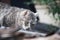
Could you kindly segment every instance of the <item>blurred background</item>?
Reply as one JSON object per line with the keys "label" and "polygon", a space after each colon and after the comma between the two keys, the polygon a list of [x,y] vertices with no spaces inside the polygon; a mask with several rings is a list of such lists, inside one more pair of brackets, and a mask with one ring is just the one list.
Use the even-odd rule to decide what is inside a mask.
{"label": "blurred background", "polygon": [[36,27],[33,29],[36,29],[40,31],[40,30],[45,31],[45,29],[47,33],[48,31],[51,32],[53,30],[57,30],[57,28],[60,28],[60,0],[0,0],[1,2],[6,3],[12,6],[16,6],[16,7],[28,9],[34,12],[35,13],[37,13],[39,18],[39,23],[37,25],[37,29]]}

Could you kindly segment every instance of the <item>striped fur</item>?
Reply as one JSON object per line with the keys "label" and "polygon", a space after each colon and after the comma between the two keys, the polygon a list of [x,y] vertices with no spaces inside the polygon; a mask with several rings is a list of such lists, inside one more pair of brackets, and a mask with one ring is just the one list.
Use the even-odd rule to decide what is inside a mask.
{"label": "striped fur", "polygon": [[10,27],[14,25],[16,26],[20,26],[18,27],[25,29],[30,28],[30,24],[32,21],[33,24],[36,23],[36,18],[34,14],[34,13],[29,10],[21,8],[13,7],[9,6],[11,5],[5,4],[0,2],[0,25],[3,26],[1,25],[9,27],[10,25]]}

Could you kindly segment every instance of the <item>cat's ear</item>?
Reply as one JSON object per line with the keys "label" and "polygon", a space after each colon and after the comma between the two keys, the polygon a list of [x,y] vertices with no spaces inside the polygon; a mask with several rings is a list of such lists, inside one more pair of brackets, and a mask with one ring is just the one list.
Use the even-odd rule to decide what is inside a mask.
{"label": "cat's ear", "polygon": [[27,15],[27,11],[25,11],[24,14],[25,17]]}
{"label": "cat's ear", "polygon": [[28,12],[29,11],[25,10],[20,13],[24,16],[26,16]]}

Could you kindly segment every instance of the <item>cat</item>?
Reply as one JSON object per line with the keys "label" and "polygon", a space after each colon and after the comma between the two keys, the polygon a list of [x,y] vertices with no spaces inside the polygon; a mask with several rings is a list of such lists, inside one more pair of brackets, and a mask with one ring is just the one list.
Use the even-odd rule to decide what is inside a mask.
{"label": "cat", "polygon": [[32,28],[30,27],[31,23],[34,24],[36,23],[36,17],[33,12],[29,11],[31,10],[21,8],[15,7],[13,7],[7,4],[3,3],[0,2],[0,11],[1,9],[0,14],[0,25],[3,26],[10,27],[14,25],[20,27],[20,28],[25,30],[29,28]]}

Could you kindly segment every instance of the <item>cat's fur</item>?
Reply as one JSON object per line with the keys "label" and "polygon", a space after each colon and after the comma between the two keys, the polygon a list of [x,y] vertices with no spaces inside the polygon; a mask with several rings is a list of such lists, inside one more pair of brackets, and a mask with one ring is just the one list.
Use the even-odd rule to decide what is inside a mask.
{"label": "cat's fur", "polygon": [[[4,38],[2,39],[6,38],[14,36],[14,35],[16,32],[17,31],[21,29],[24,29],[25,30],[29,28],[31,29],[31,25],[30,27],[31,23],[34,24],[35,24],[36,20],[36,18],[34,14],[34,13],[29,10],[21,8],[13,7],[7,4],[3,3],[0,2],[0,27],[1,25],[0,30],[0,37]],[[5,27],[5,28],[4,29],[4,27]]]}
{"label": "cat's fur", "polygon": [[5,4],[0,2],[0,25],[3,26],[1,25],[8,27],[14,26],[12,25],[19,26],[21,28],[25,29],[30,28],[30,23],[34,23],[32,24],[36,23],[36,18],[34,14],[34,13],[29,10],[21,8],[13,7],[9,6],[11,5]]}

